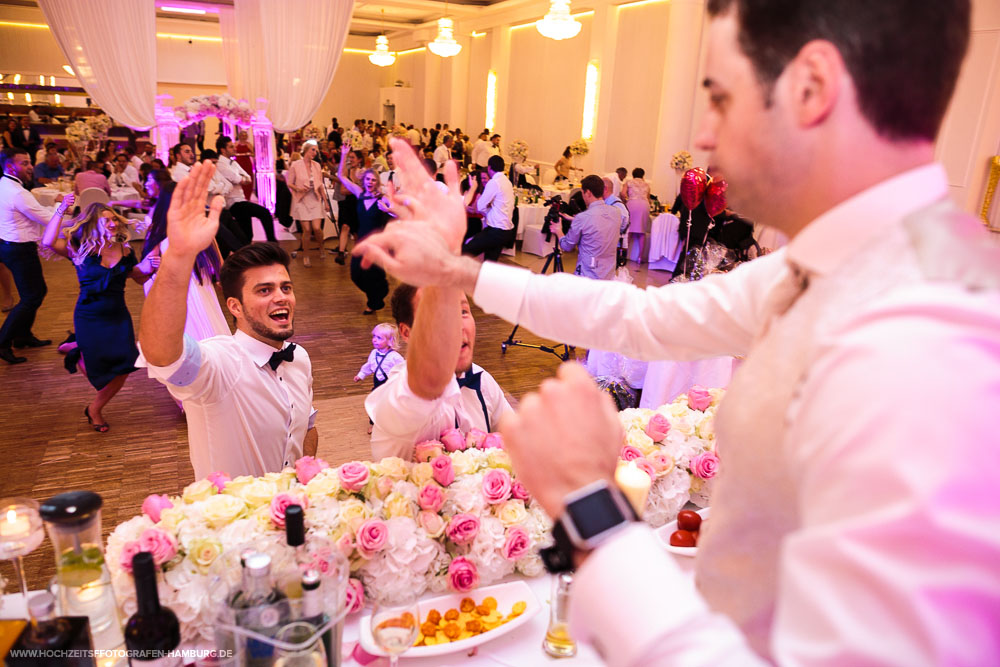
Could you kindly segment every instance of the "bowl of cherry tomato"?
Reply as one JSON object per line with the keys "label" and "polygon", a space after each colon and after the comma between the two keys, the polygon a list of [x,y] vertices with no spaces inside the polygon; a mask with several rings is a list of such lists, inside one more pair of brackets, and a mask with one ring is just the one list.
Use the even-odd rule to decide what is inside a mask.
{"label": "bowl of cherry tomato", "polygon": [[683,556],[694,557],[697,553],[698,540],[703,526],[710,515],[710,508],[704,508],[697,510],[683,510],[679,512],[676,520],[668,523],[657,529],[656,534],[666,550],[672,553]]}

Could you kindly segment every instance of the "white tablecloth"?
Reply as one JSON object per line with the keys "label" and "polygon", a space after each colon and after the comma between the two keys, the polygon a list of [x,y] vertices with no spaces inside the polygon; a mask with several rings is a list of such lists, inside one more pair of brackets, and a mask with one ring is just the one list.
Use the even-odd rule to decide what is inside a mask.
{"label": "white tablecloth", "polygon": [[649,240],[649,268],[661,270],[673,271],[682,245],[678,235],[679,219],[675,215],[668,213],[659,214],[652,222]]}
{"label": "white tablecloth", "polygon": [[42,206],[50,207],[55,205],[55,200],[58,195],[63,194],[63,191],[54,188],[44,187],[39,187],[31,190],[31,193]]}
{"label": "white tablecloth", "polygon": [[721,357],[688,362],[658,361],[649,363],[644,380],[640,407],[654,409],[672,401],[677,396],[688,391],[692,386],[699,385],[706,388],[727,387],[733,374],[734,362],[733,357]]}
{"label": "white tablecloth", "polygon": [[518,231],[518,238],[523,241],[521,251],[543,257],[551,251],[551,242],[545,242],[544,237],[541,231],[548,208],[543,205],[526,205],[518,205],[519,220]]}

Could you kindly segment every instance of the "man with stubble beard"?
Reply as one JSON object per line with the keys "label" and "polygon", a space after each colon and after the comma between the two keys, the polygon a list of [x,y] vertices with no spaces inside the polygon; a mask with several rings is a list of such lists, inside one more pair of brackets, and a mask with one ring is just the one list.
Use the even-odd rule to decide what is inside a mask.
{"label": "man with stubble beard", "polygon": [[174,397],[182,401],[187,419],[191,457],[196,480],[219,470],[233,477],[278,472],[303,455],[315,455],[318,440],[313,399],[311,363],[305,349],[287,341],[294,333],[295,296],[288,270],[290,260],[286,252],[275,244],[253,243],[227,257],[219,276],[226,304],[236,323],[236,333],[196,341],[184,335],[188,288],[196,256],[214,240],[224,200],[215,196],[206,217],[204,204],[215,167],[209,162],[193,166],[190,175],[176,186],[168,215],[168,249],[164,252],[157,280],[147,298],[140,322],[139,342],[142,354],[137,365],[147,365],[150,376],[165,384]]}

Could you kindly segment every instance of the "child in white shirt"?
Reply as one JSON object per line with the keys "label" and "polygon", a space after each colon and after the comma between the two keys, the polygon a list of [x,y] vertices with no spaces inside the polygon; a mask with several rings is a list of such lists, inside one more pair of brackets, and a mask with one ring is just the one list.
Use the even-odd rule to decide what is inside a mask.
{"label": "child in white shirt", "polygon": [[[362,366],[358,374],[353,378],[357,382],[372,374],[373,378],[373,390],[385,383],[392,368],[405,360],[398,351],[398,329],[394,324],[386,323],[380,323],[373,328],[372,335],[372,342],[373,348],[366,363]],[[371,419],[368,433],[371,433]]]}

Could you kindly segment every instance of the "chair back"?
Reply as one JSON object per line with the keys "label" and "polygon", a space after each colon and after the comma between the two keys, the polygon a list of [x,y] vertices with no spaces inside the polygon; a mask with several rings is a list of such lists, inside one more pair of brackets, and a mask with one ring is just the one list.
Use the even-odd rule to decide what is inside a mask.
{"label": "chair back", "polygon": [[106,204],[110,202],[110,197],[103,189],[95,187],[83,189],[76,201],[81,211],[85,210],[89,205],[96,202]]}

